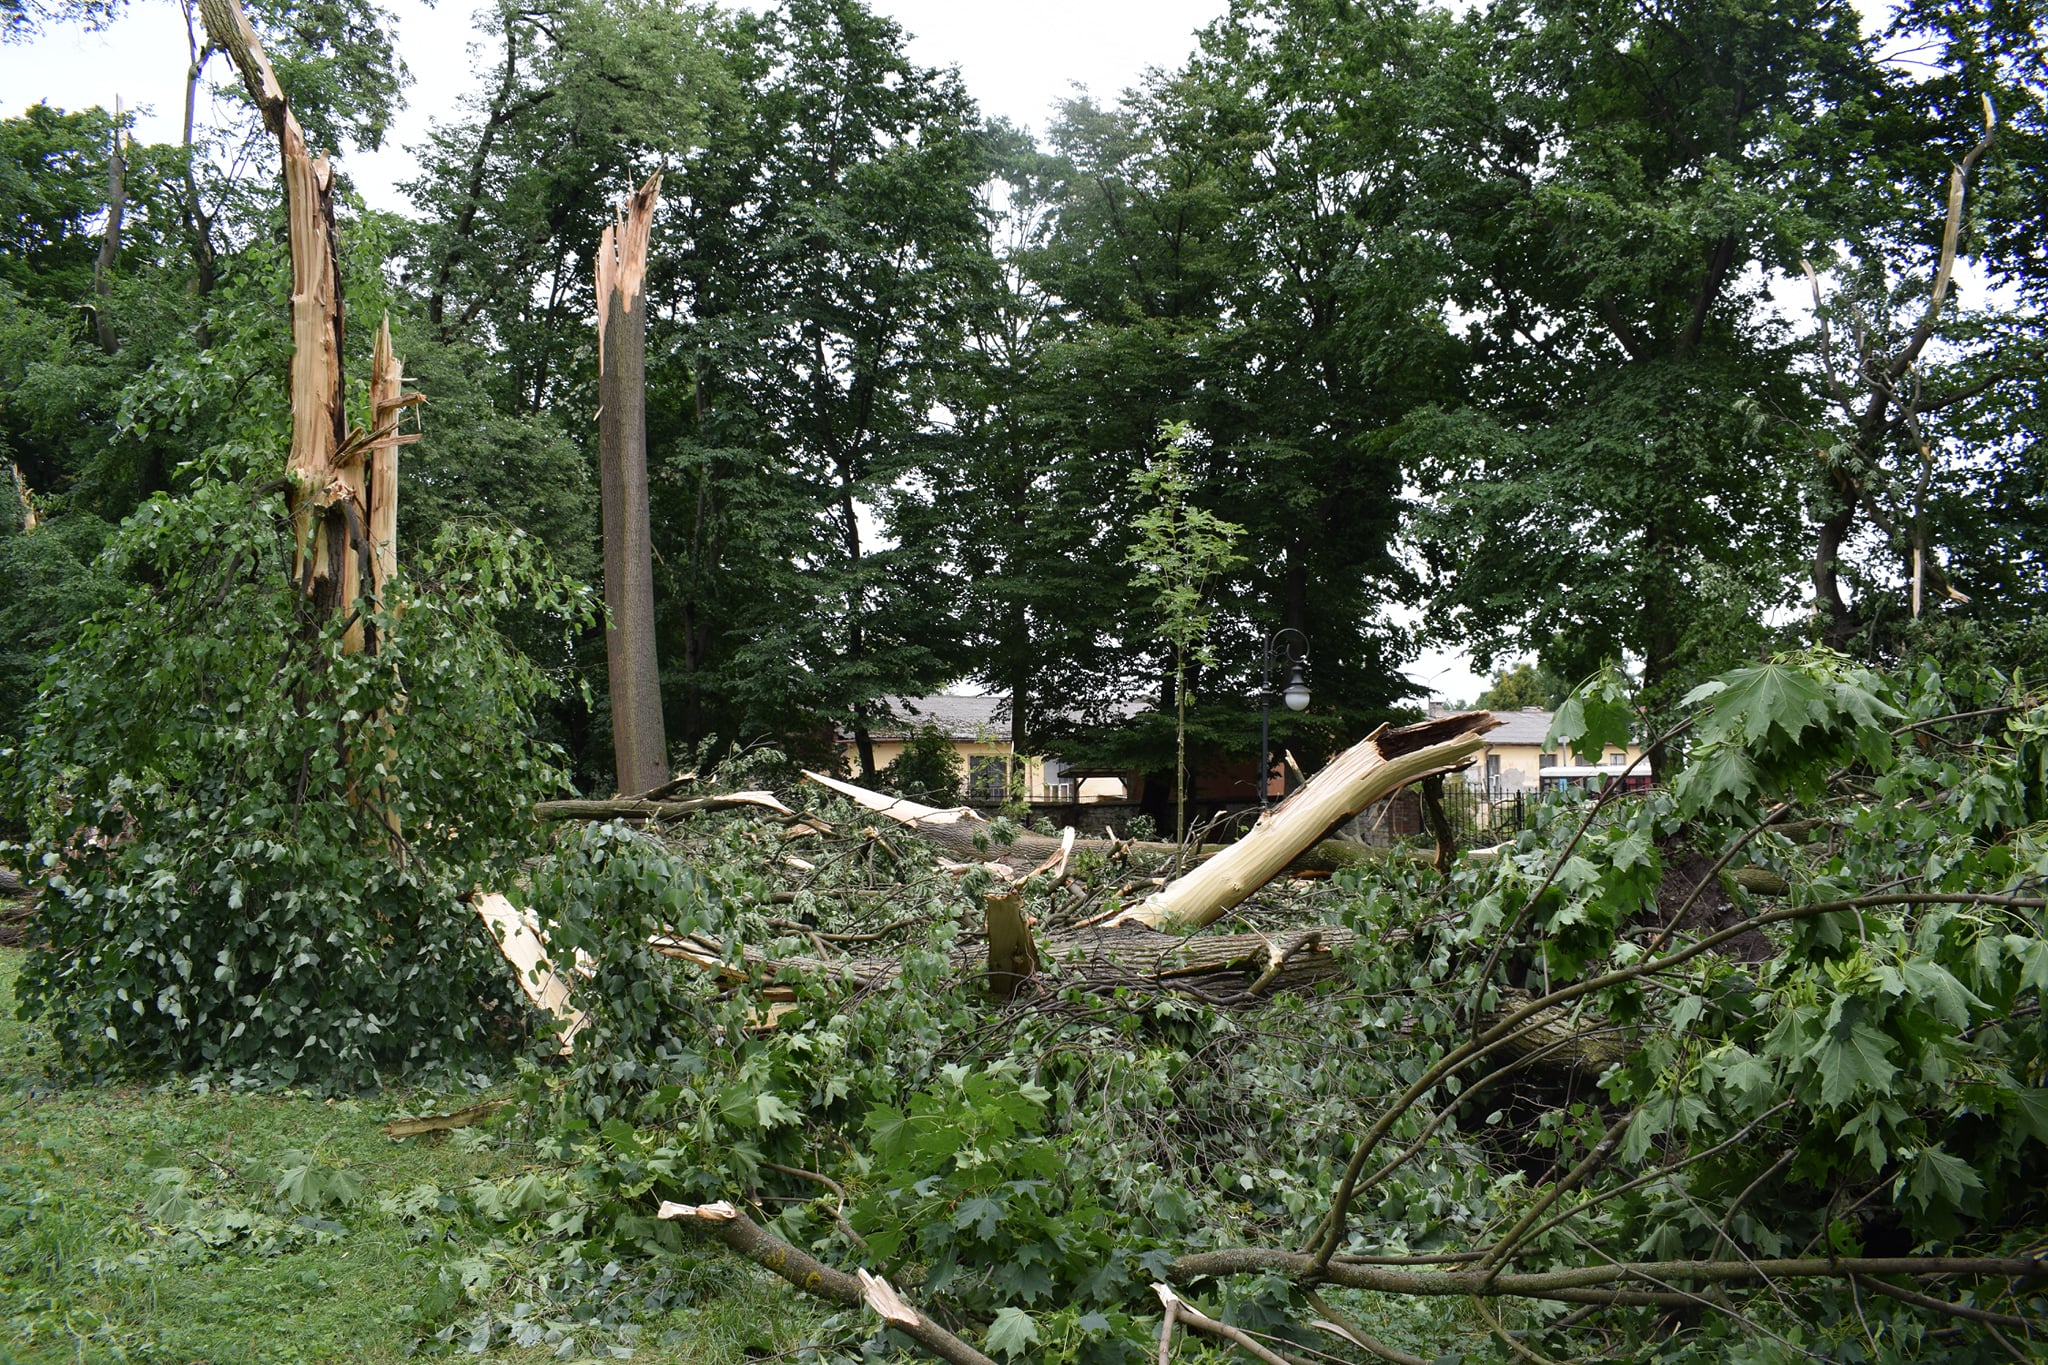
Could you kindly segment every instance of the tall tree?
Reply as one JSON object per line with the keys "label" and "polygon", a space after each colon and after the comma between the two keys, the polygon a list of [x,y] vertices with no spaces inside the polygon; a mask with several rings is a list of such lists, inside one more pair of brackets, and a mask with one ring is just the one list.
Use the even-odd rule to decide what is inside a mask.
{"label": "tall tree", "polygon": [[1843,138],[1841,121],[1879,81],[1853,5],[1820,0],[1763,8],[1728,0],[1655,8],[1617,0],[1498,0],[1450,30],[1424,135],[1436,151],[1424,194],[1431,224],[1458,256],[1456,307],[1469,318],[1477,381],[1473,404],[1431,428],[1428,488],[1441,502],[1424,533],[1451,627],[1472,636],[1481,655],[1543,641],[1546,663],[1570,676],[1624,654],[1641,660],[1652,696],[1666,701],[1681,678],[1749,645],[1745,626],[1783,596],[1782,571],[1798,535],[1796,503],[1784,496],[1788,453],[1738,414],[1743,400],[1796,412],[1804,400],[1790,380],[1792,337],[1769,307],[1759,268],[1796,268],[1796,251],[1860,208],[1859,148]]}

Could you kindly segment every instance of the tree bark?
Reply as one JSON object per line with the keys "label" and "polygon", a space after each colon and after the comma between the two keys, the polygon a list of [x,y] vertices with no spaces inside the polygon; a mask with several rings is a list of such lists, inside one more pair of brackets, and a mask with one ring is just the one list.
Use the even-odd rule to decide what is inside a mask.
{"label": "tree bark", "polygon": [[1283,871],[1292,860],[1339,823],[1412,782],[1459,766],[1485,746],[1480,734],[1500,724],[1489,712],[1468,712],[1391,732],[1384,729],[1344,752],[1278,805],[1261,814],[1251,830],[1241,839],[1111,922],[1194,929],[1214,921]]}
{"label": "tree bark", "polygon": [[299,124],[238,0],[200,0],[200,11],[211,44],[227,53],[280,147],[284,174],[292,271],[292,357],[290,379],[293,426],[287,474],[294,538],[294,575],[301,588],[325,612],[347,608],[359,591],[364,447],[348,441],[342,379],[343,307],[331,196],[333,173],[328,158],[311,154]]}
{"label": "tree bark", "polygon": [[623,794],[652,790],[668,779],[667,754],[654,623],[651,538],[645,431],[644,382],[646,304],[644,282],[652,220],[661,180],[658,171],[635,193],[600,240],[597,265],[597,295],[600,311],[600,396],[599,433],[607,621],[606,632],[618,790]]}
{"label": "tree bark", "polygon": [[94,271],[94,288],[98,301],[94,309],[94,321],[98,343],[104,354],[111,356],[118,353],[120,345],[108,307],[111,295],[112,271],[119,252],[125,207],[125,166],[121,102],[117,95],[108,174],[108,214]]}

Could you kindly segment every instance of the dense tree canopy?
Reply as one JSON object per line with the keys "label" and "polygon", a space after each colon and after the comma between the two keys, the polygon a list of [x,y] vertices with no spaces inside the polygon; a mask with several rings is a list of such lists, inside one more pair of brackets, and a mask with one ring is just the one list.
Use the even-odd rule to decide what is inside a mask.
{"label": "dense tree canopy", "polygon": [[[1166,422],[1186,422],[1196,501],[1244,530],[1244,567],[1215,581],[1210,647],[1187,679],[1197,763],[1252,751],[1260,642],[1283,625],[1308,634],[1316,706],[1282,722],[1281,742],[1312,756],[1414,701],[1400,668],[1420,636],[1541,661],[1562,678],[1623,658],[1667,701],[1703,674],[1804,634],[1877,658],[1911,646],[1916,553],[1924,624],[1979,640],[2035,619],[2045,591],[2038,506],[2043,84],[2033,9],[1913,3],[1876,28],[1853,7],[1505,1],[1453,14],[1413,3],[1241,0],[1200,34],[1193,56],[1112,103],[1070,100],[1040,139],[982,118],[957,77],[910,61],[900,28],[853,0],[796,0],[755,14],[669,0],[555,0],[487,12],[478,95],[421,147],[409,215],[343,211],[353,315],[389,308],[432,434],[406,472],[409,544],[462,520],[531,531],[573,575],[595,575],[593,259],[598,233],[629,186],[664,170],[650,278],[649,422],[664,700],[679,748],[767,741],[824,759],[831,730],[862,735],[881,698],[968,679],[1004,696],[1018,744],[1158,771],[1171,750],[1172,654],[1122,568],[1136,532],[1131,480]],[[38,106],[0,123],[0,449],[41,509],[34,535],[1,534],[0,685],[25,705],[46,644],[98,602],[91,563],[112,522],[201,469],[255,472],[282,421],[277,190],[253,119],[126,151],[119,239],[106,234],[113,118]],[[316,144],[375,146],[402,94],[404,37],[369,3],[253,12]],[[602,785],[608,747],[601,685],[548,713],[584,784]],[[1971,288],[1934,307],[1952,164],[1969,158],[1953,249]],[[9,12],[17,41],[48,20],[105,13],[46,6]],[[602,681],[594,636],[558,663]],[[221,71],[195,29],[194,82]]]}

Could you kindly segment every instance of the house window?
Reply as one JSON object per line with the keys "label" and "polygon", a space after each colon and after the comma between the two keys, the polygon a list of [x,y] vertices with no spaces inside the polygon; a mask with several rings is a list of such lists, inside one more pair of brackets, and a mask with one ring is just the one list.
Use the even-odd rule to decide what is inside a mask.
{"label": "house window", "polygon": [[968,758],[967,796],[971,802],[999,803],[1008,800],[1010,759],[1009,755],[979,755]]}
{"label": "house window", "polygon": [[1501,790],[1501,762],[1499,754],[1487,754],[1485,761],[1486,788],[1489,798],[1499,797]]}
{"label": "house window", "polygon": [[1072,802],[1075,798],[1075,784],[1066,777],[1066,769],[1060,759],[1044,759],[1041,768],[1041,778],[1043,786],[1043,799],[1053,802]]}
{"label": "house window", "polygon": [[1553,753],[1540,753],[1538,759],[1539,769],[1547,769],[1557,765],[1557,755]]}

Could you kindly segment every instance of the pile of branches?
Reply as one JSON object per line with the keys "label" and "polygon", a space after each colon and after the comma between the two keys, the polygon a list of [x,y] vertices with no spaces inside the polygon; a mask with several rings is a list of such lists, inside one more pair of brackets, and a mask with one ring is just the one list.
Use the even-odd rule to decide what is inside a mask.
{"label": "pile of branches", "polygon": [[[618,1112],[625,1073],[649,1094],[699,1096],[699,1124],[650,1118],[646,1137],[705,1164],[654,1189],[668,1222],[701,1229],[806,1291],[859,1308],[870,1327],[945,1359],[1116,1358],[1189,1329],[1265,1360],[1593,1357],[1651,1351],[1789,1359],[1850,1346],[1868,1359],[2032,1358],[2048,1330],[2048,1212],[2037,1173],[2048,1149],[2043,868],[2048,870],[2048,709],[2007,689],[1885,679],[1823,653],[1742,669],[1695,695],[1692,718],[1653,744],[1675,776],[1658,791],[1543,807],[1533,830],[1494,848],[1348,853],[1337,876],[1298,881],[1284,869],[1322,827],[1250,887],[1220,854],[1175,879],[1167,850],[1024,834],[826,782],[808,808],[719,814],[707,795],[624,813],[674,860],[663,885],[708,877],[640,925],[630,972],[674,973],[667,1005],[722,1041],[667,1090],[657,1047],[623,1070],[597,1043],[579,1063]],[[1605,679],[1560,712],[1560,740],[1602,749],[1634,717],[1619,679]],[[1220,880],[1242,895],[1203,920],[1188,914]]]}

